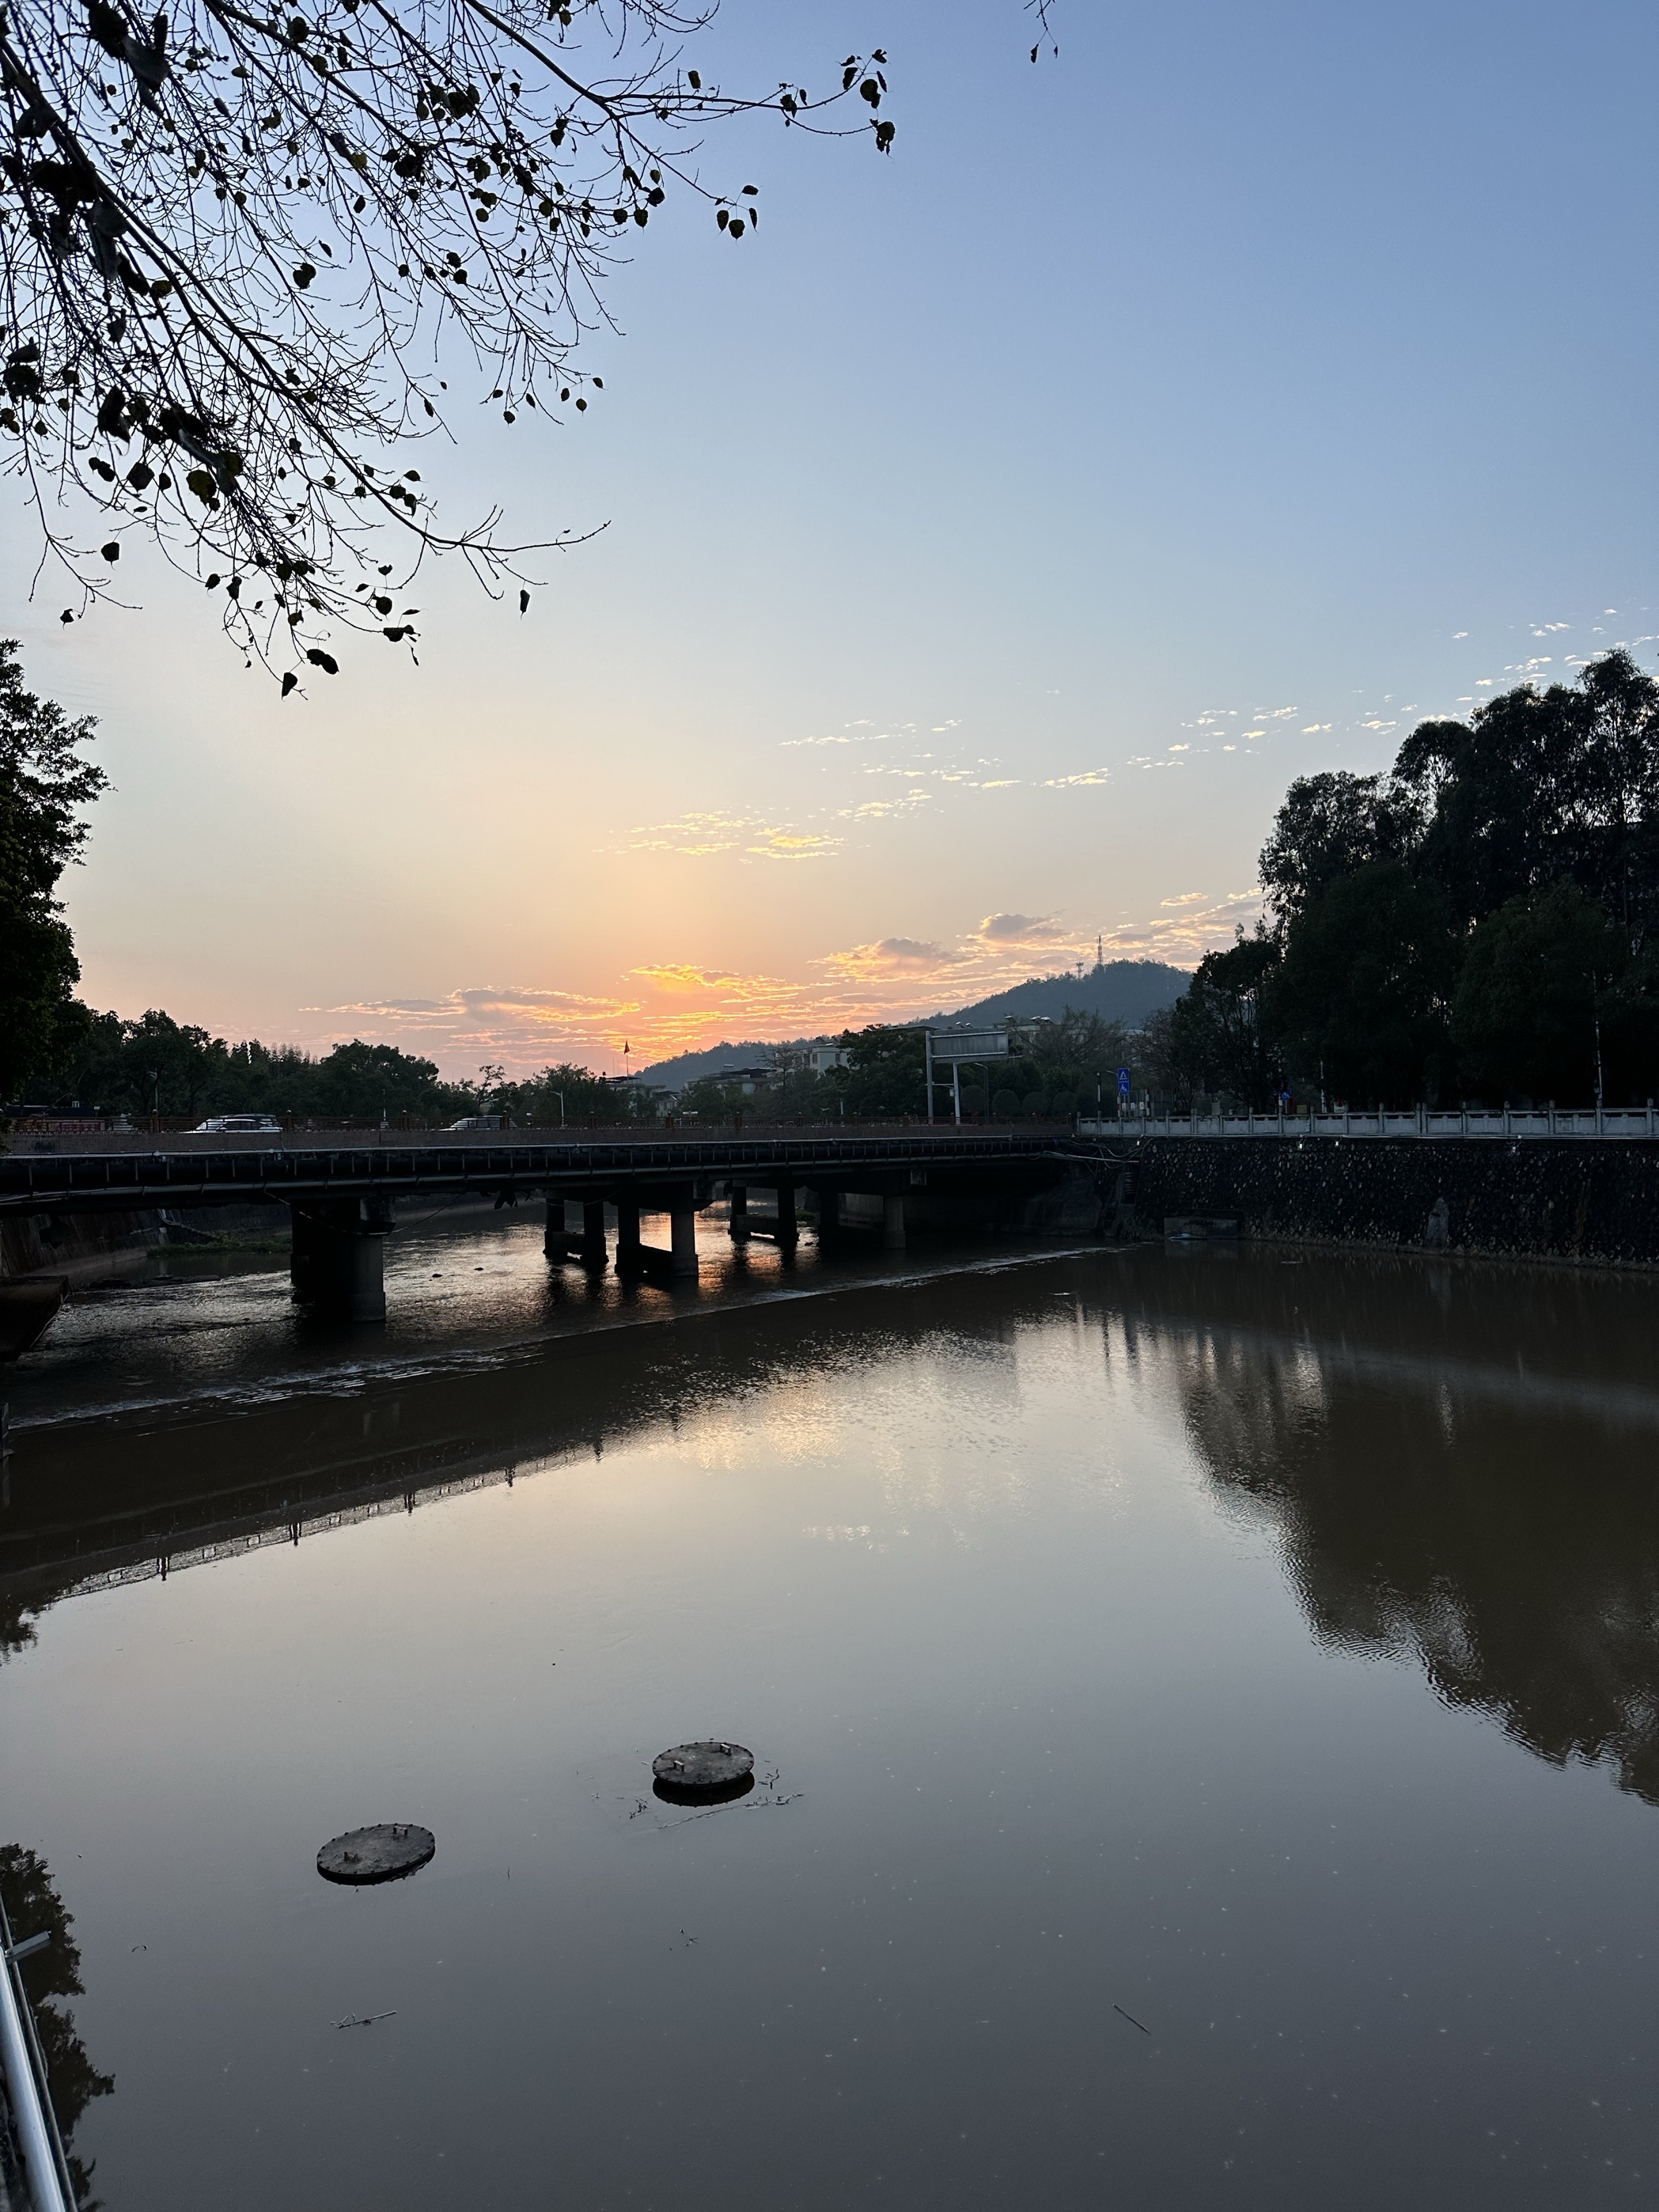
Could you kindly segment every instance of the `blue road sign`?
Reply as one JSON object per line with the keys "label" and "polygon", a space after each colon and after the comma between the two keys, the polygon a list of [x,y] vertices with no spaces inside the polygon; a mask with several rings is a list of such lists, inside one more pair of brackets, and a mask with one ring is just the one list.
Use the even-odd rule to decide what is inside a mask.
{"label": "blue road sign", "polygon": [[1123,1098],[1128,1098],[1131,1090],[1131,1071],[1126,1067],[1121,1067],[1117,1073],[1117,1089],[1119,1096]]}

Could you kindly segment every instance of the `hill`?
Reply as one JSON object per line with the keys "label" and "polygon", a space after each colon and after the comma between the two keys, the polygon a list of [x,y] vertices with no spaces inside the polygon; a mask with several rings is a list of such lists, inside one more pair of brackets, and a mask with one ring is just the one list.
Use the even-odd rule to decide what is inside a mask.
{"label": "hill", "polygon": [[1109,1021],[1120,1021],[1131,1029],[1139,1028],[1151,1014],[1175,1004],[1192,980],[1187,972],[1156,961],[1121,961],[1097,965],[1079,976],[1075,972],[1031,979],[957,1010],[955,1014],[937,1018],[993,1023],[1012,1017],[1027,1021],[1040,1016],[1058,1019],[1069,1009],[1094,1013]]}
{"label": "hill", "polygon": [[[1161,963],[1121,961],[1097,965],[1079,976],[1073,972],[1030,979],[1002,992],[933,1018],[939,1022],[969,1020],[991,1024],[1012,1017],[1028,1020],[1041,1015],[1059,1019],[1068,1008],[1097,1013],[1134,1030],[1152,1012],[1174,1004],[1191,980],[1186,972]],[[677,1089],[726,1069],[762,1063],[778,1048],[797,1048],[827,1040],[816,1037],[786,1040],[725,1042],[712,1048],[678,1054],[650,1066],[643,1073],[654,1083]]]}
{"label": "hill", "polygon": [[641,1071],[653,1083],[677,1089],[730,1068],[764,1064],[779,1049],[797,1048],[825,1040],[815,1037],[785,1040],[725,1042],[705,1050],[684,1053],[655,1063]]}

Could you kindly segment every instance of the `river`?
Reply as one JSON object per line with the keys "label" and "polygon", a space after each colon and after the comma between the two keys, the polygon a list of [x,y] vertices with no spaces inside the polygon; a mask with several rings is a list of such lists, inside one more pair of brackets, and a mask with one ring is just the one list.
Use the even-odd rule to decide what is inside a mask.
{"label": "river", "polygon": [[[1658,2176],[1659,1285],[1644,1278],[1249,1249],[936,1249],[863,1261],[707,1243],[700,1286],[590,1286],[507,1216],[400,1231],[384,1331],[310,1328],[276,1267],[231,1262],[78,1299],[7,1384],[16,1441],[0,1527],[0,1760],[11,1873],[74,1926],[25,1971],[52,1985],[58,2100],[106,2212],[450,2212],[450,2208],[1551,2208],[1650,2202]],[[319,1879],[316,1850],[340,1831],[388,1820],[429,1826],[436,1857],[406,1881],[352,1890]],[[754,1749],[757,1787],[711,1810],[657,1798],[650,1761],[665,1746],[716,1735]]]}

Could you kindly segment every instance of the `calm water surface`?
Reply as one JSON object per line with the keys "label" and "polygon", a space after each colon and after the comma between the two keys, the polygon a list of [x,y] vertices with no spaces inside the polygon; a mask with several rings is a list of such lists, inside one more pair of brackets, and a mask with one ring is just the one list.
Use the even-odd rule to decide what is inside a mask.
{"label": "calm water surface", "polygon": [[[1652,2203],[1659,2155],[1659,1285],[1516,1269],[1163,1249],[890,1262],[711,1257],[701,1291],[586,1290],[513,1224],[434,1224],[398,1240],[386,1332],[307,1333],[275,1272],[141,1286],[76,1305],[40,1356],[8,1379],[18,1443],[0,1528],[0,1839],[37,1853],[80,1944],[75,2146],[107,2212],[676,2207],[1564,2208]],[[352,1893],[318,1879],[317,1846],[344,1827],[389,1819],[431,1826],[436,1860],[404,1884]],[[711,1734],[752,1746],[762,1784],[742,1802],[696,1814],[652,1796],[654,1753]]]}

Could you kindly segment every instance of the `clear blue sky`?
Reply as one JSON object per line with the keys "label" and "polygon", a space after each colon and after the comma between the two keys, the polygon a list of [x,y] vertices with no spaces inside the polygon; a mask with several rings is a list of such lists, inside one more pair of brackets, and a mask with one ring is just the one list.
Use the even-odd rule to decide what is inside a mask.
{"label": "clear blue sky", "polygon": [[422,670],[357,649],[339,678],[283,706],[216,641],[198,593],[136,564],[144,610],[58,629],[58,586],[28,608],[26,534],[15,507],[3,581],[35,681],[100,715],[116,781],[71,901],[92,998],[273,1036],[387,1035],[464,1069],[481,1057],[613,1059],[616,1043],[814,1029],[879,1006],[933,1006],[1108,939],[1191,960],[1248,910],[1255,854],[1285,781],[1312,767],[1383,765],[1409,721],[1626,639],[1652,665],[1656,587],[1654,10],[1632,4],[1122,7],[1059,0],[1060,58],[1025,58],[1035,28],[1016,0],[863,0],[858,8],[726,0],[703,68],[728,80],[828,86],[844,52],[885,43],[898,137],[890,160],[752,125],[706,149],[710,178],[761,185],[761,231],[734,247],[702,211],[670,203],[612,295],[622,332],[594,346],[606,392],[580,424],[506,430],[481,410],[436,473],[456,518],[500,497],[526,534],[609,523],[597,543],[558,558],[526,623],[454,575],[423,580]]}

